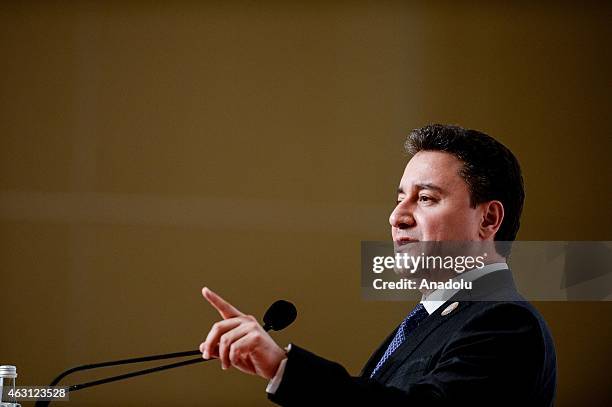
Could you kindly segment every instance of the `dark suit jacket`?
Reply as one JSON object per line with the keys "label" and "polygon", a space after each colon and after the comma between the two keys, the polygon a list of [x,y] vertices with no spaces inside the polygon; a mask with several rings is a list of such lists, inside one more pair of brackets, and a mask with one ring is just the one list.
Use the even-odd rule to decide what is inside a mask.
{"label": "dark suit jacket", "polygon": [[[526,405],[549,406],[553,404],[556,385],[556,359],[553,341],[542,317],[516,290],[509,270],[501,270],[486,275],[474,281],[472,290],[461,291],[425,319],[409,336],[370,380],[370,374],[396,332],[392,332],[368,361],[359,377],[351,377],[343,367],[294,345],[289,353],[282,381],[276,392],[268,395],[271,400],[283,406],[320,405],[416,406],[477,405]],[[460,303],[457,308],[444,317],[441,313],[452,302]]]}

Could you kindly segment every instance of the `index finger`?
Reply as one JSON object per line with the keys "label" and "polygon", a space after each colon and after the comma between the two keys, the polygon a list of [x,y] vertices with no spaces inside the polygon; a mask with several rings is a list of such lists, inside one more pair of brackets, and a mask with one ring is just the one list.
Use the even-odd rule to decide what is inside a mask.
{"label": "index finger", "polygon": [[224,319],[230,318],[243,315],[243,313],[241,312],[228,302],[205,286],[202,290],[202,294],[207,301],[215,308]]}

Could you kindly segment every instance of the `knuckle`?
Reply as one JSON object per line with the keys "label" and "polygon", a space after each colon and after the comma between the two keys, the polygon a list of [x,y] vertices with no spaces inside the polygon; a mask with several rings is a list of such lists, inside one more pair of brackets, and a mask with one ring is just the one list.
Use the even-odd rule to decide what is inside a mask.
{"label": "knuckle", "polygon": [[219,343],[221,344],[219,345],[226,347],[229,343],[229,339],[226,335],[222,336]]}
{"label": "knuckle", "polygon": [[240,351],[235,347],[230,348],[229,357],[230,360],[233,364],[239,361],[240,359]]}

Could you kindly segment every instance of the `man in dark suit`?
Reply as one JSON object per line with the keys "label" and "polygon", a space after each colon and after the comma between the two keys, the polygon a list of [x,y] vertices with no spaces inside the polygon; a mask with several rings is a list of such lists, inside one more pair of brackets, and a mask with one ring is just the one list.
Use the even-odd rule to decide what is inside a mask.
{"label": "man in dark suit", "polygon": [[271,380],[267,389],[270,400],[282,405],[369,405],[373,406],[452,405],[529,405],[548,406],[553,404],[556,385],[556,360],[553,342],[543,318],[516,290],[506,260],[510,253],[510,246],[502,242],[515,240],[524,200],[522,175],[517,160],[507,148],[486,134],[453,126],[431,125],[412,132],[405,145],[411,156],[400,182],[396,207],[389,218],[395,247],[409,247],[417,242],[465,241],[491,244],[494,249],[485,266],[464,272],[461,278],[473,282],[472,290],[424,289],[422,300],[387,338],[366,364],[360,376],[352,378],[343,367],[294,345],[282,350],[251,316],[246,316],[206,287],[202,294],[220,313],[224,320],[214,324],[200,350],[205,358],[219,358],[224,369],[230,366]]}

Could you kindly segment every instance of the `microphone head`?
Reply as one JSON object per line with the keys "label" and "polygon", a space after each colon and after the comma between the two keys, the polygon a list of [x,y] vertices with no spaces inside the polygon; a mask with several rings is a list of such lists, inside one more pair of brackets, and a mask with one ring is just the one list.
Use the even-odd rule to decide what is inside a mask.
{"label": "microphone head", "polygon": [[295,306],[290,302],[283,300],[278,300],[271,305],[266,312],[263,318],[264,325],[264,329],[278,331],[283,329],[290,325],[297,318],[297,311]]}

